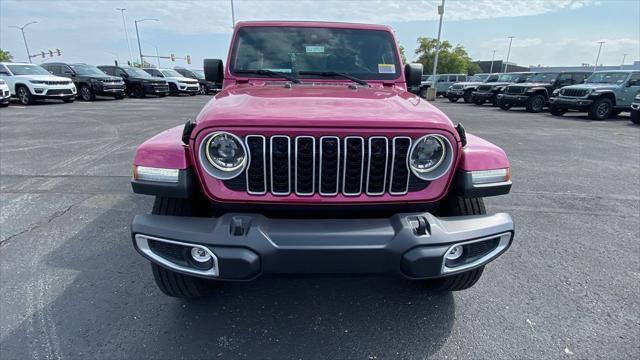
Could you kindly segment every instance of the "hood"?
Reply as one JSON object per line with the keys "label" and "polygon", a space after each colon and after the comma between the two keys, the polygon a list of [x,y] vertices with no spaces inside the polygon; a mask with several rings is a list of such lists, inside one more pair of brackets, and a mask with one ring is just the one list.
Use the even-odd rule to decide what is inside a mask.
{"label": "hood", "polygon": [[[482,85],[486,83],[482,82],[458,82],[453,84],[454,85],[472,86]],[[487,82],[486,84],[488,84]]]}
{"label": "hood", "polygon": [[52,81],[66,81],[71,82],[71,79],[64,77],[57,76],[53,75],[15,75],[16,78],[21,78],[33,80]]}
{"label": "hood", "polygon": [[109,80],[115,81],[116,80],[123,80],[122,78],[114,76],[106,75],[79,75],[80,77],[84,77],[96,79]]}
{"label": "hood", "polygon": [[509,84],[512,86],[525,87],[552,87],[553,85],[554,84],[543,82],[527,82],[525,83],[513,83]]}
{"label": "hood", "polygon": [[384,87],[377,83],[368,88],[363,87],[349,88],[345,83],[329,84],[295,84],[289,88],[277,83],[265,82],[261,84],[242,84],[228,87],[216,95],[203,109],[197,119],[198,124],[204,126],[228,126],[327,127],[406,128],[437,128],[453,132],[453,124],[442,112],[417,96],[397,87]]}
{"label": "hood", "polygon": [[166,77],[163,79],[170,80],[181,82],[191,82],[196,81],[198,80],[190,78],[182,77]]}
{"label": "hood", "polygon": [[562,88],[581,89],[615,89],[620,87],[620,85],[613,83],[584,83],[582,84],[577,84],[564,87]]}

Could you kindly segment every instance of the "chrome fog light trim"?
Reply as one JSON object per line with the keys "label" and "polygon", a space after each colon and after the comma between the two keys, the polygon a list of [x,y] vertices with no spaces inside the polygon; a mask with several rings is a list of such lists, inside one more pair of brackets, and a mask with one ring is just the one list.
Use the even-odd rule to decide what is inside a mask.
{"label": "chrome fog light trim", "polygon": [[[140,252],[152,261],[160,265],[169,269],[184,273],[207,277],[219,277],[218,259],[214,253],[206,247],[204,246],[165,239],[155,237],[141,234],[135,234],[135,243]],[[212,267],[208,269],[199,269],[182,266],[171,261],[154,252],[151,249],[149,245],[149,240],[167,243],[191,248],[191,253],[195,247],[200,251],[206,252],[211,257]]]}
{"label": "chrome fog light trim", "polygon": [[[452,244],[446,251],[442,261],[442,268],[441,273],[444,274],[459,272],[477,267],[485,264],[497,257],[510,245],[513,235],[511,232],[507,232],[478,239]],[[490,240],[499,238],[499,242],[495,249],[492,250],[483,256],[473,262],[462,264],[459,266],[448,267],[446,264],[447,256],[455,247],[459,246],[461,247],[468,244]]]}

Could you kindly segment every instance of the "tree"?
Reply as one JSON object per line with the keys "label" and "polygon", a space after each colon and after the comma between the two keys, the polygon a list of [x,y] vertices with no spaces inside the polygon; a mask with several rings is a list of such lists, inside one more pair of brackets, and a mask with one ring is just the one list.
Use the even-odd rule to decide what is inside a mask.
{"label": "tree", "polygon": [[[437,73],[465,73],[472,74],[480,71],[479,66],[473,62],[463,46],[459,45],[453,46],[447,40],[441,41],[438,60]],[[414,53],[418,56],[417,62],[422,63],[426,72],[430,73],[433,68],[437,39],[426,37],[417,38],[418,46]]]}
{"label": "tree", "polygon": [[9,51],[7,51],[0,49],[0,61],[5,62],[11,62],[13,58],[13,57]]}
{"label": "tree", "polygon": [[401,57],[401,60],[403,64],[407,64],[407,60],[405,54],[405,50],[404,46],[400,45],[399,44],[399,49]]}

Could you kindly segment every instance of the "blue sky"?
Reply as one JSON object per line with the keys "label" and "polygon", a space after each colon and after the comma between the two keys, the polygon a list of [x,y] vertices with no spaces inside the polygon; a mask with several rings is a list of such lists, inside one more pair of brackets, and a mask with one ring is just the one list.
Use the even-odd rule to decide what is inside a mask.
{"label": "blue sky", "polygon": [[[130,44],[135,58],[138,54],[133,20],[150,17],[161,21],[140,23],[143,53],[154,54],[156,45],[161,54],[191,55],[195,67],[199,67],[204,57],[225,58],[231,34],[230,0],[188,1],[90,1],[78,0],[56,1],[22,1],[0,0],[0,49],[11,51],[16,61],[26,60],[24,45],[19,31],[8,27],[38,20],[26,29],[31,52],[60,48],[64,54],[56,60],[97,64],[111,63],[117,56],[122,63],[130,57],[125,40],[121,14],[114,8],[127,7],[126,13]],[[462,44],[474,59],[489,60],[494,48],[498,59],[506,57],[509,34],[515,36],[510,60],[522,65],[576,65],[595,62],[598,41],[606,41],[599,63],[618,66],[626,52],[626,64],[640,59],[640,0],[535,0],[523,1],[493,0],[465,1],[447,0],[442,37],[454,44]],[[411,59],[417,36],[435,37],[437,33],[437,1],[399,0],[362,0],[356,1],[312,0],[235,0],[236,20],[329,20],[391,24]],[[162,66],[187,65],[182,61],[171,62],[163,59]]]}

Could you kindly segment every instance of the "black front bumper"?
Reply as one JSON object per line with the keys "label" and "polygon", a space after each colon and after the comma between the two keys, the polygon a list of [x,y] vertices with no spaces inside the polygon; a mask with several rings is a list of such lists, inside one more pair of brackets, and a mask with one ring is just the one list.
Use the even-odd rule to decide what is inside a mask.
{"label": "black front bumper", "polygon": [[456,89],[454,90],[448,90],[445,95],[448,98],[461,98],[464,96],[465,92],[465,90],[461,89]]}
{"label": "black front bumper", "polygon": [[162,94],[163,95],[168,95],[169,93],[169,86],[167,85],[144,85],[144,92],[147,94],[158,95]]}
{"label": "black front bumper", "polygon": [[[216,218],[177,217],[156,215],[138,215],[133,219],[132,236],[135,248],[144,256],[157,264],[178,272],[201,277],[224,280],[249,280],[264,274],[395,274],[414,279],[435,278],[457,273],[481,266],[500,256],[511,245],[514,229],[513,223],[508,213],[450,218],[439,218],[427,213],[397,214],[388,218],[366,219],[276,219],[253,213],[229,213]],[[191,247],[201,247],[213,256],[213,268],[204,270],[189,265]],[[445,255],[455,244],[469,247],[469,258],[455,264],[445,261]],[[485,249],[483,254],[478,248]]]}
{"label": "black front bumper", "polygon": [[559,108],[575,110],[584,110],[590,106],[594,101],[594,100],[587,98],[582,98],[560,97],[552,97],[549,99],[549,103]]}
{"label": "black front bumper", "polygon": [[529,97],[528,95],[523,95],[505,94],[501,94],[499,95],[498,96],[498,100],[503,104],[505,104],[513,106],[525,106],[527,101],[528,101]]}
{"label": "black front bumper", "polygon": [[478,100],[485,101],[485,102],[493,98],[496,94],[492,92],[480,92],[476,91],[472,93],[472,100],[474,101]]}
{"label": "black front bumper", "polygon": [[114,86],[107,85],[103,86],[98,86],[94,87],[94,91],[96,95],[101,96],[121,96],[125,95],[125,89],[124,85],[120,86]]}

